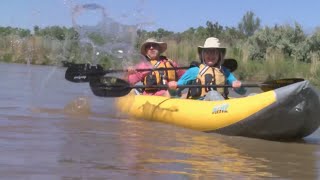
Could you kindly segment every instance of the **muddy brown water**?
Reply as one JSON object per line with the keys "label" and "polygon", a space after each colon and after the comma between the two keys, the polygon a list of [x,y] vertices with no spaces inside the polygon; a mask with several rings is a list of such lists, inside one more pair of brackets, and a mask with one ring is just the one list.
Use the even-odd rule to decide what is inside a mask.
{"label": "muddy brown water", "polygon": [[226,136],[199,132],[161,123],[130,119],[118,114],[114,108],[112,98],[101,98],[93,96],[87,83],[72,83],[64,80],[65,68],[0,63],[0,70],[0,175],[1,179],[164,179],[262,179],[266,178],[285,179],[319,179],[320,135],[319,131],[299,142],[277,142],[241,137]]}

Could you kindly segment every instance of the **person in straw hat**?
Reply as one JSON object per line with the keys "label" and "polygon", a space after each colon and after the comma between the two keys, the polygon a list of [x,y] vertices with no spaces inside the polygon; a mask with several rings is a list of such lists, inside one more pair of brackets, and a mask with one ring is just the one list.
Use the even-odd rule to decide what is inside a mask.
{"label": "person in straw hat", "polygon": [[[179,96],[181,96],[181,90],[175,91],[178,85],[194,84],[199,85],[210,85],[208,84],[217,85],[221,85],[230,84],[237,93],[242,95],[246,93],[246,90],[241,86],[241,82],[237,80],[233,74],[226,68],[222,66],[226,52],[226,48],[221,46],[218,38],[212,37],[208,37],[203,46],[198,46],[198,54],[200,59],[200,63],[199,67],[193,67],[187,70],[185,74],[180,78],[178,82],[174,81],[169,82],[168,84],[171,94],[178,93]],[[188,92],[187,98],[199,99],[210,100],[223,100],[228,98],[228,88],[190,88]]]}
{"label": "person in straw hat", "polygon": [[[164,69],[178,67],[177,63],[166,57],[161,55],[161,54],[165,52],[167,48],[167,43],[158,41],[154,38],[150,38],[145,41],[141,46],[140,51],[144,58],[144,60],[135,66],[127,68],[128,74],[128,80],[130,84],[135,84],[141,81],[145,85],[163,85],[170,81],[177,81],[181,77],[185,70],[168,70]],[[143,94],[152,95],[166,96],[170,96],[166,89],[152,88],[146,88],[143,90]],[[164,70],[155,71],[149,72],[151,71],[138,72],[134,69],[151,69],[153,68],[163,68]]]}

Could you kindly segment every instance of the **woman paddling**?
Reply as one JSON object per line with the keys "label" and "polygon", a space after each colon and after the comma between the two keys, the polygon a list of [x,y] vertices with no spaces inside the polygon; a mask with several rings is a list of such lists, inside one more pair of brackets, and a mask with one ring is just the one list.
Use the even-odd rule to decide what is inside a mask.
{"label": "woman paddling", "polygon": [[[146,61],[143,61],[133,67],[128,67],[128,79],[129,83],[133,85],[141,81],[145,85],[164,85],[168,83],[166,82],[173,81],[177,81],[181,77],[185,70],[165,70],[151,71],[138,72],[134,69],[141,69],[164,68],[171,68],[178,67],[177,63],[172,60],[160,55],[162,53],[166,51],[167,47],[167,43],[158,41],[152,38],[150,38],[143,43],[141,47],[141,54],[145,57]],[[145,95],[170,96],[166,89],[152,88],[144,88],[143,93]]]}
{"label": "woman paddling", "polygon": [[[179,85],[195,84],[198,85],[225,85],[227,84],[232,85],[233,89],[239,94],[243,95],[246,93],[246,89],[241,86],[241,81],[238,81],[232,73],[226,68],[222,66],[226,52],[226,48],[220,47],[220,43],[218,39],[214,37],[210,37],[205,40],[204,46],[198,46],[198,52],[201,64],[190,68],[186,72],[178,81],[171,81],[168,83],[169,89],[171,95],[176,95],[181,96],[181,89],[176,90]],[[223,100],[228,98],[229,93],[227,88],[200,88],[190,88],[187,95],[187,98],[199,99],[210,100]]]}

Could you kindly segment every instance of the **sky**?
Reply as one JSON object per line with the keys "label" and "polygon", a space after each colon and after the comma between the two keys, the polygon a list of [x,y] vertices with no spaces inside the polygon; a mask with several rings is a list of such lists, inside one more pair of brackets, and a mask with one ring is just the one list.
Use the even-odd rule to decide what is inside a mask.
{"label": "sky", "polygon": [[[310,31],[316,27],[320,26],[320,10],[320,0],[307,0],[302,1],[294,0],[227,0],[220,1],[214,0],[116,0],[3,0],[0,9],[0,27],[8,26],[32,29],[36,25],[43,27],[56,25],[70,27],[74,26],[74,23],[91,25],[99,22],[102,16],[102,10],[108,16],[123,24],[140,24],[141,27],[147,30],[155,30],[162,27],[166,30],[177,32],[182,32],[192,27],[206,26],[206,21],[217,22],[222,26],[236,27],[246,12],[251,11],[255,13],[256,17],[260,18],[262,26],[272,26],[276,24],[292,24],[297,21],[305,30]],[[80,12],[76,15],[73,10],[78,5],[91,4],[94,3],[104,8],[93,11]]]}

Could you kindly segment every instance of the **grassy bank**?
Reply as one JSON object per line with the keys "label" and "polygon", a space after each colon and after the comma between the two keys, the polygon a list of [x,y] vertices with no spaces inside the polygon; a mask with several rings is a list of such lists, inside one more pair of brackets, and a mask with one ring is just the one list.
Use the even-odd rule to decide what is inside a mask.
{"label": "grassy bank", "polygon": [[[316,53],[312,54],[311,62],[302,62],[295,59],[286,57],[282,52],[276,49],[267,49],[266,60],[248,60],[248,51],[244,46],[240,45],[241,48],[232,47],[228,47],[226,57],[236,59],[238,63],[238,68],[235,74],[238,78],[242,80],[253,81],[264,81],[268,79],[291,78],[302,78],[310,80],[316,86],[320,87],[320,64],[318,55]],[[191,43],[187,42],[180,42],[179,44],[174,41],[168,41],[168,49],[166,53],[167,56],[173,59],[175,59],[181,64],[186,65],[193,60],[198,60],[197,48],[202,42],[195,42]]]}
{"label": "grassy bank", "polygon": [[[46,65],[60,65],[62,61],[68,61],[77,63],[90,61],[94,61],[92,54],[92,48],[85,48],[86,53],[77,41],[65,40],[59,40],[50,38],[33,36],[22,38],[12,35],[10,36],[6,36],[0,39],[0,60],[7,62]],[[238,78],[242,80],[253,81],[263,81],[267,79],[289,78],[298,77],[308,79],[315,85],[319,87],[320,85],[320,64],[318,55],[316,53],[312,54],[311,62],[303,62],[287,57],[280,51],[276,49],[268,49],[264,60],[250,60],[248,57],[248,50],[243,44],[239,44],[234,47],[228,47],[226,57],[238,59],[238,69],[235,73]],[[194,60],[198,60],[197,47],[204,42],[197,40],[180,41],[179,44],[176,40],[167,39],[168,49],[165,53],[169,58],[177,60],[182,65],[187,65]],[[121,66],[121,64],[114,60],[110,55],[102,53],[97,60],[107,68],[112,67]]]}

